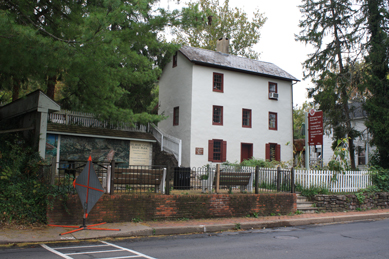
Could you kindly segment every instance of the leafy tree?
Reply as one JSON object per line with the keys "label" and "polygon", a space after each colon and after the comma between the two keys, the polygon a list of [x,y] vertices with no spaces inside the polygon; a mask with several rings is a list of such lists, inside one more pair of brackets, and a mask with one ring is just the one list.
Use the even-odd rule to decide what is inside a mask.
{"label": "leafy tree", "polygon": [[389,21],[388,2],[381,0],[364,0],[362,8],[363,12],[362,20],[367,21],[367,27],[369,34],[369,38],[367,44],[369,46],[366,61],[368,64],[368,71],[365,77],[365,85],[372,95],[366,100],[365,109],[369,115],[365,124],[373,136],[372,142],[378,149],[379,158],[377,162],[381,166],[389,169],[389,81],[388,77],[389,73],[389,44],[388,29],[387,25]]}
{"label": "leafy tree", "polygon": [[304,137],[303,129],[302,126],[304,122],[305,124],[305,113],[307,112],[314,107],[312,104],[305,101],[301,107],[295,106],[297,107],[293,107],[293,125],[294,139],[303,139]]}
{"label": "leafy tree", "polygon": [[207,14],[207,19],[202,20],[201,26],[188,28],[184,26],[181,26],[174,29],[174,33],[176,36],[176,42],[180,44],[186,44],[193,47],[197,47],[212,50],[216,50],[216,44],[218,39],[225,37],[233,40],[230,43],[230,54],[238,55],[249,58],[258,59],[259,53],[253,50],[252,47],[260,40],[260,31],[266,20],[264,16],[258,9],[253,12],[254,16],[250,22],[246,14],[242,9],[234,7],[232,10],[229,6],[229,0],[224,0],[224,5],[219,5],[219,0],[200,0],[194,3],[189,3],[189,7],[193,8],[197,5],[199,5],[201,11]]}
{"label": "leafy tree", "polygon": [[304,68],[306,69],[305,78],[310,77],[317,86],[309,91],[309,96],[314,98],[314,102],[320,105],[320,109],[323,110],[326,121],[326,125],[332,128],[334,132],[335,146],[339,139],[347,138],[350,156],[351,167],[355,169],[354,150],[353,140],[360,134],[351,125],[350,115],[351,111],[348,102],[355,83],[354,72],[357,55],[354,49],[361,47],[356,45],[360,41],[362,36],[358,31],[354,18],[358,11],[354,9],[351,0],[302,0],[303,4],[300,6],[303,17],[300,21],[299,27],[303,29],[297,37],[296,35],[296,40],[313,45],[315,50],[304,63]]}
{"label": "leafy tree", "polygon": [[32,81],[53,98],[59,81],[62,87],[57,100],[62,108],[95,113],[101,118],[115,121],[120,120],[143,123],[160,120],[162,116],[147,114],[147,109],[153,99],[151,95],[163,67],[169,60],[179,46],[165,41],[158,35],[168,26],[184,25],[190,27],[205,16],[197,10],[197,6],[185,8],[180,12],[176,10],[170,12],[153,8],[155,0],[133,0],[129,1],[115,0],[70,1],[50,0],[31,1],[27,0],[13,1],[0,1],[0,59],[1,91],[9,91],[15,84],[31,86]]}

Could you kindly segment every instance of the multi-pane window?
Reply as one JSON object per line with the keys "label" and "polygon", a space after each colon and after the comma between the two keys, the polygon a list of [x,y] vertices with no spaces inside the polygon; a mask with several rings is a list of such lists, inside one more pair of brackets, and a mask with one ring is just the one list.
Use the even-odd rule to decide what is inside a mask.
{"label": "multi-pane window", "polygon": [[179,107],[175,107],[174,109],[173,116],[173,124],[174,126],[179,125]]}
{"label": "multi-pane window", "polygon": [[213,106],[213,125],[223,125],[223,107],[221,106]]}
{"label": "multi-pane window", "polygon": [[212,139],[214,140],[209,140],[208,153],[208,161],[215,162],[225,162],[226,160],[226,155],[227,145],[226,141],[225,141],[218,139]]}
{"label": "multi-pane window", "polygon": [[249,109],[243,109],[242,116],[242,127],[252,128],[251,127],[251,110]]}
{"label": "multi-pane window", "polygon": [[217,73],[213,73],[213,91],[218,92],[223,92],[223,74]]}
{"label": "multi-pane window", "polygon": [[269,112],[269,129],[272,130],[277,130],[277,113],[271,112]]}
{"label": "multi-pane window", "polygon": [[213,147],[213,160],[216,161],[221,161],[221,155],[222,145],[222,141],[218,140],[214,140]]}
{"label": "multi-pane window", "polygon": [[269,82],[269,93],[277,93],[277,83]]}

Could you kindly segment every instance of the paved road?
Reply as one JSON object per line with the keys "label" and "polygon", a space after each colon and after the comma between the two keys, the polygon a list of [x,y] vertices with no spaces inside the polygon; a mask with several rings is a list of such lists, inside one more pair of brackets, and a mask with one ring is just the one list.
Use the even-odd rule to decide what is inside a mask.
{"label": "paved road", "polygon": [[384,220],[357,222],[345,224],[340,224],[309,226],[232,232],[226,232],[215,234],[203,234],[119,240],[113,240],[98,242],[87,242],[48,244],[45,248],[40,246],[23,248],[14,248],[0,249],[0,259],[29,258],[39,259],[54,258],[72,258],[76,259],[97,258],[110,258],[131,256],[131,258],[140,258],[181,259],[185,258],[192,259],[201,258],[224,259],[235,258],[286,259],[325,258],[332,259],[336,258],[371,259],[389,259],[389,219]]}

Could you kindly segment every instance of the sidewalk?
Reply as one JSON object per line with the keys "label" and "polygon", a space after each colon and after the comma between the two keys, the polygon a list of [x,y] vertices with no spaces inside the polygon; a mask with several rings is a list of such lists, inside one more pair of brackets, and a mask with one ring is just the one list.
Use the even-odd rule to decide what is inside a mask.
{"label": "sidewalk", "polygon": [[73,229],[69,228],[51,227],[47,226],[37,229],[13,230],[15,229],[1,229],[0,238],[0,244],[25,243],[33,243],[91,239],[95,239],[109,237],[127,237],[183,234],[209,232],[215,232],[227,230],[244,229],[272,228],[274,227],[297,226],[314,224],[335,223],[362,220],[373,220],[389,218],[389,209],[372,210],[359,212],[355,211],[351,212],[332,212],[309,214],[258,217],[224,218],[204,219],[192,220],[182,219],[174,221],[152,221],[137,223],[130,222],[126,223],[108,223],[99,227],[106,228],[121,229],[121,231],[110,231],[84,230],[61,236],[58,235]]}

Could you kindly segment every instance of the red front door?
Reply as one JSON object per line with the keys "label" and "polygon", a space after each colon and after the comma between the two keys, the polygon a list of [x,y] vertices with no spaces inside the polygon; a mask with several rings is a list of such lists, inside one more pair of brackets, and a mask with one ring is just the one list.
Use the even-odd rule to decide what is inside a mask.
{"label": "red front door", "polygon": [[243,143],[241,143],[241,162],[243,162],[245,160],[251,159],[253,156],[253,144]]}

